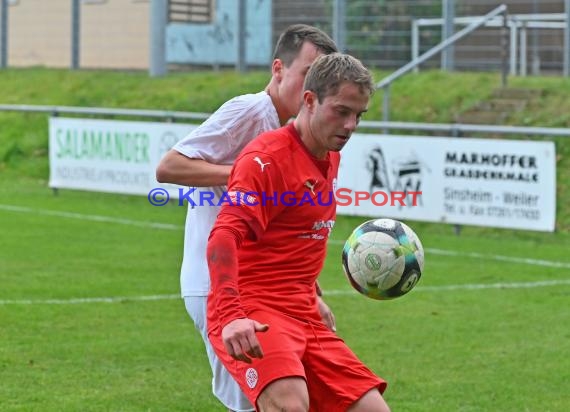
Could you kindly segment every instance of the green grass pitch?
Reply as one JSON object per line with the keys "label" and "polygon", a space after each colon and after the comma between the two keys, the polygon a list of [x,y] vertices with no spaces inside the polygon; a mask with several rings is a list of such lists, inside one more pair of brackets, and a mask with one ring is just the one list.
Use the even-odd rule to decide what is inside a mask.
{"label": "green grass pitch", "polygon": [[[145,198],[64,190],[54,195],[42,180],[4,175],[0,180],[0,411],[224,411],[211,394],[209,369],[201,342],[178,295],[185,208],[176,206],[152,207]],[[342,272],[340,258],[343,239],[365,218],[338,217],[321,281],[327,301],[336,314],[339,334],[372,369],[390,382],[385,396],[394,411],[538,411],[570,411],[567,387],[570,377],[570,237],[568,233],[547,234],[466,227],[457,237],[450,226],[407,222],[418,233],[426,250],[426,266],[420,284],[406,296],[392,301],[372,301],[351,290]]]}
{"label": "green grass pitch", "polygon": [[[151,207],[145,198],[61,190],[57,197],[47,187],[48,120],[46,114],[1,113],[0,125],[0,412],[54,411],[224,411],[211,394],[209,369],[201,342],[178,296],[185,210],[179,206]],[[466,227],[458,238],[450,226],[406,221],[419,234],[426,250],[426,267],[419,285],[406,296],[390,302],[375,302],[351,291],[339,265],[342,242],[363,218],[338,218],[321,282],[337,318],[339,333],[371,368],[390,382],[385,396],[394,412],[569,412],[570,352],[570,139],[555,138],[557,149],[557,232],[553,234]],[[0,72],[1,103],[151,109],[211,112],[231,96],[263,89],[270,74],[265,70],[247,73],[186,71],[151,79],[146,72],[7,68]],[[391,119],[397,121],[451,123],[457,114],[490,97],[501,81],[498,73],[423,71],[397,81],[392,92]],[[509,77],[509,86],[543,89],[542,98],[510,117],[507,124],[518,126],[569,127],[570,123],[570,83],[564,77]],[[381,120],[382,92],[373,98],[366,120]],[[377,81],[389,74],[377,72]]]}

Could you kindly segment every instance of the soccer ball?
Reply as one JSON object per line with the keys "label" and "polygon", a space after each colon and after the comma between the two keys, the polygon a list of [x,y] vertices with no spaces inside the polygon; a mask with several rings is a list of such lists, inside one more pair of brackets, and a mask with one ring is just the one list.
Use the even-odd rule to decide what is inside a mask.
{"label": "soccer ball", "polygon": [[402,222],[391,219],[373,219],[365,222],[355,229],[345,243],[342,254],[342,263],[344,271],[350,283],[357,291],[366,296],[374,299],[383,300],[392,299],[408,293],[418,282],[422,274],[424,263],[424,250],[418,237],[412,229]]}

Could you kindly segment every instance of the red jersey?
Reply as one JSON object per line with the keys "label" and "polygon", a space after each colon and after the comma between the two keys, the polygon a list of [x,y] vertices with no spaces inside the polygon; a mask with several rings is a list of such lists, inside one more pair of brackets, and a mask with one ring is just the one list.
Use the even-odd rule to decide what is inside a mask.
{"label": "red jersey", "polygon": [[284,127],[260,135],[246,146],[236,161],[229,180],[228,193],[233,202],[223,206],[212,232],[229,225],[238,217],[249,226],[249,235],[244,238],[238,252],[239,265],[237,280],[238,297],[229,289],[221,286],[222,276],[227,283],[228,275],[211,271],[211,289],[208,301],[208,330],[218,326],[222,327],[256,309],[276,311],[295,318],[322,323],[316,302],[315,283],[324,263],[327,239],[334,225],[336,214],[336,201],[333,194],[341,155],[335,152],[329,152],[325,160],[316,159],[304,146],[293,124]]}

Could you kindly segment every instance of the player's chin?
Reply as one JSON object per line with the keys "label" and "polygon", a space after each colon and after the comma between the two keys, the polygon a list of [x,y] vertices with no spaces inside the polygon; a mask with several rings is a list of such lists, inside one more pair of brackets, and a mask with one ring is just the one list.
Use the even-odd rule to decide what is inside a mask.
{"label": "player's chin", "polygon": [[340,135],[336,135],[335,138],[334,144],[335,148],[336,151],[341,150],[346,144],[349,141],[350,137]]}

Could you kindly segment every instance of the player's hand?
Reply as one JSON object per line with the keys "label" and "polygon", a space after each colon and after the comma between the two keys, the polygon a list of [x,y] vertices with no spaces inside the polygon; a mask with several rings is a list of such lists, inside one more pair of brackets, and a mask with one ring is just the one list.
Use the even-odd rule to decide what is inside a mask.
{"label": "player's hand", "polygon": [[260,345],[255,333],[268,331],[269,325],[260,323],[254,320],[247,318],[243,318],[232,321],[223,327],[221,336],[224,345],[227,351],[234,359],[248,363],[252,363],[251,358],[263,358],[263,353]]}
{"label": "player's hand", "polygon": [[317,300],[319,312],[324,323],[331,331],[336,332],[336,324],[334,315],[332,311],[329,307],[320,296],[317,296]]}

